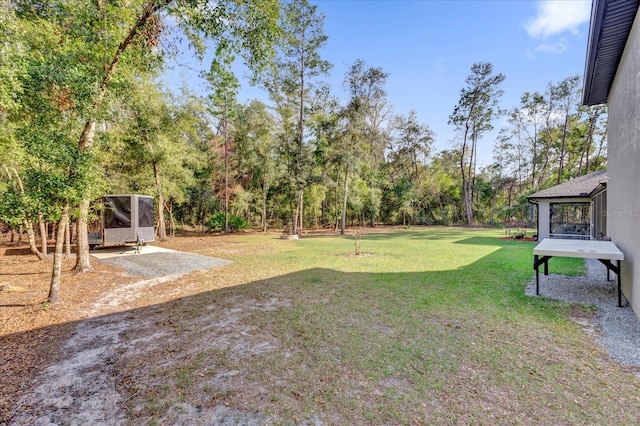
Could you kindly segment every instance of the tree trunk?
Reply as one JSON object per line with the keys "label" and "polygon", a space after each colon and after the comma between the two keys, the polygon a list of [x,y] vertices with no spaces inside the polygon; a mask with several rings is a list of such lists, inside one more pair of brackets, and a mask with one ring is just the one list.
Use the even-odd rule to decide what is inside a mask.
{"label": "tree trunk", "polygon": [[430,215],[432,219],[433,224],[434,223],[436,222],[436,218],[431,205],[430,202],[426,202],[426,209],[427,211]]}
{"label": "tree trunk", "polygon": [[472,223],[468,226],[472,226],[473,222],[474,214],[473,208],[474,204],[474,195],[476,198],[476,205],[478,205],[477,200],[478,200],[477,195],[474,190],[475,186],[476,178],[476,171],[477,149],[477,141],[476,137],[472,137],[472,146],[469,173],[470,179],[469,177],[468,183],[470,187],[470,197],[471,201],[470,206],[472,218]]}
{"label": "tree trunk", "polygon": [[224,119],[223,127],[224,137],[224,165],[225,169],[224,176],[225,183],[224,194],[224,215],[225,221],[224,228],[224,232],[228,234],[230,232],[229,227],[229,160],[228,137],[228,131],[227,108],[227,100],[225,94]]}
{"label": "tree trunk", "polygon": [[56,233],[56,242],[54,254],[53,268],[52,273],[48,298],[48,303],[58,303],[60,300],[60,288],[62,269],[62,255],[66,229],[68,225],[68,213],[69,207],[67,204],[63,210]]}
{"label": "tree trunk", "polygon": [[463,196],[465,207],[465,213],[467,220],[467,224],[470,228],[473,223],[473,214],[471,206],[471,202],[470,183],[467,177],[464,172],[464,166],[462,166],[462,174]]}
{"label": "tree trunk", "polygon": [[[585,138],[585,143],[581,155],[579,169],[579,173],[580,175],[589,173],[589,154],[591,146],[594,140],[594,133],[596,126],[596,124],[601,112],[600,107],[596,107],[592,114],[590,118],[590,123],[588,132]],[[581,170],[584,162],[584,171]]]}
{"label": "tree trunk", "polygon": [[547,168],[549,164],[550,160],[550,154],[552,139],[552,135],[548,129],[547,134],[548,140],[547,140],[545,148],[544,161],[541,168],[540,167],[540,172],[538,176],[538,180],[536,184],[536,191],[539,191],[545,176]]}
{"label": "tree trunk", "polygon": [[495,213],[495,208],[497,204],[497,195],[498,191],[497,188],[492,198],[492,200],[490,212],[490,224],[492,224],[493,226]]}
{"label": "tree trunk", "polygon": [[[125,38],[119,45],[106,71],[100,86],[99,91],[93,105],[93,114],[86,122],[78,143],[78,151],[82,153],[86,152],[92,145],[95,134],[96,116],[105,99],[110,82],[115,72],[120,59],[125,50],[127,49],[137,35],[145,26],[150,18],[163,7],[170,3],[173,0],[164,0],[157,2],[154,0],[149,0],[135,24],[129,30],[129,32]],[[89,210],[90,199],[83,199],[80,204],[79,215],[77,221],[77,261],[74,269],[79,272],[85,272],[91,270],[89,251],[87,219]]]}
{"label": "tree trunk", "polygon": [[77,220],[76,241],[76,263],[74,268],[78,273],[87,272],[92,270],[89,251],[88,230],[87,221],[90,202],[89,200],[82,200],[80,204],[80,209],[79,216]]}
{"label": "tree trunk", "polygon": [[[24,217],[22,224],[19,228],[18,239],[18,244],[21,244],[23,240],[23,234],[22,225],[27,230],[28,240],[31,252],[37,256],[40,260],[44,260],[47,257],[41,253],[37,248],[34,231],[33,230],[33,225],[30,220]],[[24,187],[21,179],[15,167],[9,169],[6,164],[3,166],[6,173],[10,179],[12,176],[12,170],[15,177],[14,187],[20,194],[24,195],[25,193]],[[13,241],[13,233],[12,235],[12,243]]]}
{"label": "tree trunk", "polygon": [[[375,218],[376,214],[374,210],[375,209],[372,208],[371,212],[371,216],[370,225],[372,228],[375,227],[376,221],[375,223]],[[374,191],[374,186],[373,179],[371,179],[370,184],[371,198],[372,202],[372,206],[373,207]]]}
{"label": "tree trunk", "polygon": [[302,237],[303,229],[303,209],[304,193],[304,189],[300,189],[298,195],[298,200],[297,219],[298,223],[297,228],[297,234]]}
{"label": "tree trunk", "polygon": [[67,220],[67,224],[66,224],[64,233],[65,237],[65,247],[66,249],[65,254],[65,258],[70,258],[71,256],[71,228],[70,223],[68,218]]}
{"label": "tree trunk", "polygon": [[564,161],[566,146],[567,133],[568,121],[568,117],[566,117],[564,122],[562,139],[561,142],[561,149],[559,157],[559,162],[558,173],[556,181],[556,184],[560,184],[562,181],[562,177],[564,166]]}
{"label": "tree trunk", "polygon": [[38,214],[38,221],[40,233],[41,243],[41,252],[45,257],[47,256],[48,242],[48,236],[47,225],[44,220],[42,214]]}
{"label": "tree trunk", "polygon": [[477,146],[477,139],[473,132],[470,138],[471,142],[471,152],[469,162],[467,182],[468,189],[467,193],[468,199],[468,203],[466,203],[466,209],[469,227],[473,226],[474,212],[473,213],[474,197],[474,191],[476,174],[475,173],[476,166]]}
{"label": "tree trunk", "polygon": [[[27,219],[23,219],[23,225],[26,230],[29,244],[31,252],[37,256],[41,260],[46,259],[46,256],[41,253],[37,248],[35,234],[33,230],[33,226],[31,222]],[[22,240],[22,230],[20,229],[18,242],[20,243]]]}
{"label": "tree trunk", "polygon": [[170,234],[172,238],[175,237],[175,224],[174,217],[172,213],[172,204],[171,202],[166,206],[169,214],[169,216]]}
{"label": "tree trunk", "polygon": [[[336,183],[335,187],[334,202],[335,218],[334,227],[333,231],[336,232],[338,228],[340,220],[339,207],[339,193],[338,186]],[[337,178],[336,181],[337,183]]]}
{"label": "tree trunk", "polygon": [[297,203],[296,204],[296,209],[293,214],[292,217],[293,220],[291,230],[291,235],[297,235],[297,220],[298,216]]}
{"label": "tree trunk", "polygon": [[[536,168],[538,161],[538,157],[537,159],[538,154],[537,150],[538,142],[537,119],[534,123],[533,132],[533,141],[531,167],[531,187],[535,187],[536,175]],[[517,156],[520,157],[520,155]]]}
{"label": "tree trunk", "polygon": [[267,233],[267,217],[266,219],[267,210],[266,206],[267,202],[267,196],[268,194],[266,177],[265,177],[262,188],[262,210],[261,214],[262,218],[262,229],[264,233]]}
{"label": "tree trunk", "polygon": [[158,234],[160,241],[166,241],[166,233],[164,213],[164,202],[159,171],[158,163],[154,162],[153,165],[154,176],[156,185],[156,189],[158,194]]}
{"label": "tree trunk", "polygon": [[470,185],[467,178],[467,174],[465,170],[465,155],[467,146],[469,131],[469,124],[466,124],[465,128],[465,132],[461,151],[460,162],[460,168],[462,180],[463,191],[463,195],[465,206],[465,211],[467,218],[467,224],[469,227],[472,226],[473,221],[471,205],[470,193],[469,189]]}
{"label": "tree trunk", "polygon": [[344,193],[343,194],[342,213],[341,228],[341,235],[345,235],[346,231],[346,215],[348,196],[348,187],[349,171],[349,167],[347,164],[345,171],[343,189]]}
{"label": "tree trunk", "polygon": [[594,159],[602,156],[602,152],[605,148],[607,145],[607,131],[605,128],[605,131],[600,140],[600,142],[598,148],[597,153],[594,157]]}

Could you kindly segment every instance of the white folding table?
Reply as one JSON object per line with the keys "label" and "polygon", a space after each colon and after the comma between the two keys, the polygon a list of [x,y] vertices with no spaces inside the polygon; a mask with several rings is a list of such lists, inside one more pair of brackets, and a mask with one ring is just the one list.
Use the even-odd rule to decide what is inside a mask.
{"label": "white folding table", "polygon": [[534,267],[536,274],[536,295],[539,295],[539,269],[540,265],[544,265],[544,274],[548,276],[548,260],[555,256],[560,257],[592,258],[597,259],[607,267],[607,275],[609,278],[609,271],[613,271],[616,275],[617,279],[617,284],[618,306],[622,307],[621,294],[620,262],[624,259],[624,255],[613,242],[609,241],[576,240],[570,239],[557,239],[545,238],[533,249],[534,259]]}

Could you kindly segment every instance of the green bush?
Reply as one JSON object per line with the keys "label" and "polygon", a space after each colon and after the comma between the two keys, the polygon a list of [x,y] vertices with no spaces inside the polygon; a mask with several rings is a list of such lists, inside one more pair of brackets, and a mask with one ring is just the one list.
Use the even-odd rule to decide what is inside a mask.
{"label": "green bush", "polygon": [[[230,232],[234,232],[242,230],[249,228],[249,224],[244,218],[233,215],[229,215],[228,220],[229,228]],[[211,217],[207,223],[208,228],[212,231],[217,232],[223,231],[224,229],[225,220],[224,213],[217,213]]]}

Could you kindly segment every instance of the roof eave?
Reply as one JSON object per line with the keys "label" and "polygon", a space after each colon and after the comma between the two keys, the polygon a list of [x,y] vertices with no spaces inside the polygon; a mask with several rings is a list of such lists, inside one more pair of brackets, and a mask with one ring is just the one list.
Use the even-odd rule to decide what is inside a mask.
{"label": "roof eave", "polygon": [[589,197],[592,198],[593,198],[607,189],[607,181],[602,181],[594,190],[589,193]]}
{"label": "roof eave", "polygon": [[583,105],[597,105],[607,102],[617,71],[621,59],[640,4],[640,0],[593,0],[587,52],[583,90]]}
{"label": "roof eave", "polygon": [[607,99],[592,99],[596,61],[602,26],[604,19],[604,12],[606,4],[606,0],[593,0],[592,5],[590,25],[587,49],[583,87],[583,99],[582,101],[584,105],[596,105],[606,103]]}
{"label": "roof eave", "polygon": [[540,200],[559,199],[580,199],[589,200],[592,198],[588,195],[558,195],[554,196],[547,196],[527,197],[527,198],[529,202],[536,203]]}

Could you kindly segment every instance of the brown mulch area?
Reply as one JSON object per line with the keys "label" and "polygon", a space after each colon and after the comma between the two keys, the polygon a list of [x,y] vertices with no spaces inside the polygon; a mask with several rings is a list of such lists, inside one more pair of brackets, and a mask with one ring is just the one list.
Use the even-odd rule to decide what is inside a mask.
{"label": "brown mulch area", "polygon": [[537,238],[528,237],[524,237],[517,239],[513,236],[509,236],[511,237],[501,237],[498,239],[505,240],[511,240],[525,242],[533,242],[537,241]]}
{"label": "brown mulch area", "polygon": [[0,424],[7,422],[16,408],[16,403],[21,395],[29,390],[35,374],[50,364],[50,355],[56,353],[56,348],[65,342],[66,338],[73,329],[74,322],[85,317],[87,308],[113,285],[133,281],[135,277],[126,276],[121,270],[92,261],[93,272],[79,274],[74,272],[75,258],[64,259],[61,292],[63,301],[54,305],[46,304],[52,268],[52,259],[41,261],[29,252],[28,246],[0,242],[0,349],[0,414]]}

